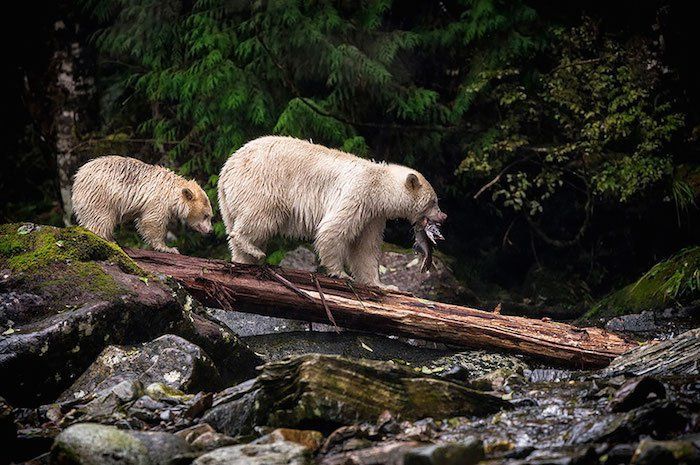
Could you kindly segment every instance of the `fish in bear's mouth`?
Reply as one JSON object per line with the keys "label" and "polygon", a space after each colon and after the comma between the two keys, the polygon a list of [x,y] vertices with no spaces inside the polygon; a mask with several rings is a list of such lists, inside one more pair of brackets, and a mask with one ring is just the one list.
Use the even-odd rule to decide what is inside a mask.
{"label": "fish in bear's mouth", "polygon": [[419,221],[415,223],[413,227],[414,231],[415,239],[413,250],[424,257],[419,271],[424,272],[434,269],[434,265],[432,259],[432,250],[438,240],[445,240],[439,229],[441,224],[430,220],[426,217],[422,217]]}

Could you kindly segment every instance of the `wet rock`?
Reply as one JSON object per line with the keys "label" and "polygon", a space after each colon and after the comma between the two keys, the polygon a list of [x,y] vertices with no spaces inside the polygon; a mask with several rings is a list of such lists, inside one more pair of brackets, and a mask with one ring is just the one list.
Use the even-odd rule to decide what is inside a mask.
{"label": "wet rock", "polygon": [[617,317],[611,319],[606,323],[605,328],[610,331],[638,333],[648,333],[653,332],[658,329],[654,313],[650,311],[645,311],[638,314],[630,314]]}
{"label": "wet rock", "polygon": [[389,441],[378,445],[369,447],[365,444],[355,450],[346,450],[336,454],[325,456],[319,461],[319,465],[403,465],[403,460],[407,452],[422,445],[416,442],[403,442]]}
{"label": "wet rock", "polygon": [[695,442],[688,440],[662,441],[658,441],[650,439],[644,439],[639,444],[633,455],[631,462],[632,465],[675,465],[679,464],[688,465],[696,465],[700,464],[700,440]]}
{"label": "wet rock", "polygon": [[643,405],[653,400],[666,398],[666,390],[663,383],[653,378],[647,377],[641,377],[627,381],[615,394],[609,405],[612,412],[625,412]]}
{"label": "wet rock", "polygon": [[322,430],[363,421],[372,422],[386,410],[404,420],[414,420],[427,417],[442,418],[464,415],[485,415],[509,407],[508,403],[498,398],[448,381],[428,377],[406,367],[393,363],[310,354],[264,365],[258,378],[230,400],[216,405],[204,415],[203,420],[226,434],[237,435],[253,426],[241,421],[242,404],[253,407],[253,413],[248,413],[247,421],[259,425],[294,427],[304,425],[316,425]]}
{"label": "wet rock", "polygon": [[647,376],[696,376],[700,374],[700,332],[700,328],[696,328],[671,339],[665,341],[647,344],[634,349],[618,357],[605,369],[600,373],[604,376],[611,377],[622,375]]}
{"label": "wet rock", "polygon": [[683,431],[688,422],[687,412],[676,405],[668,401],[657,400],[641,407],[632,410],[628,412],[607,415],[601,418],[585,421],[574,426],[569,435],[571,444],[614,442],[635,442],[643,435],[652,435],[664,437],[671,437]]}
{"label": "wet rock", "polygon": [[190,444],[193,449],[201,451],[209,451],[228,446],[238,444],[239,441],[229,436],[215,432],[205,432],[192,441]]}
{"label": "wet rock", "polygon": [[493,379],[481,383],[490,386],[492,381],[501,376],[503,380],[512,374],[522,374],[528,367],[521,357],[515,355],[503,354],[481,350],[472,350],[448,355],[425,364],[421,367],[421,371],[425,374],[435,375],[456,381],[471,382],[479,378],[489,377]]}
{"label": "wet rock", "polygon": [[4,450],[0,452],[0,464],[7,463],[12,455],[17,432],[14,420],[14,415],[12,409],[1,396],[0,399],[0,442]]}
{"label": "wet rock", "polygon": [[279,264],[282,267],[307,271],[316,271],[318,267],[318,261],[314,252],[308,248],[300,246],[295,249],[286,253],[284,257]]}
{"label": "wet rock", "polygon": [[[289,332],[282,334],[270,334],[244,338],[245,342],[257,353],[261,354],[266,361],[276,361],[292,356],[314,353],[381,360],[402,360],[414,366],[426,367],[426,370],[438,369],[442,370],[447,369],[448,364],[442,361],[442,357],[452,355],[454,351],[419,348],[400,340],[379,335],[347,331],[339,333],[329,332],[305,331],[303,332]],[[434,367],[434,363],[440,363],[440,367]]]}
{"label": "wet rock", "polygon": [[57,436],[51,451],[51,465],[142,465],[151,465],[166,464],[175,456],[189,452],[189,448],[185,441],[172,434],[155,432],[136,432],[120,430],[115,427],[89,423],[72,425]]}
{"label": "wet rock", "polygon": [[[166,386],[179,390],[192,391],[211,389],[219,385],[219,374],[208,355],[199,347],[177,336],[171,335],[164,335],[152,341],[138,346],[109,346],[100,354],[96,360],[58,400],[62,401],[80,397],[81,393],[100,391],[112,385],[116,381],[122,381],[126,379],[137,379],[146,387],[152,383],[162,383]],[[151,395],[155,400],[159,399]]]}
{"label": "wet rock", "polygon": [[635,446],[631,444],[617,444],[605,453],[605,465],[625,465],[629,464],[635,451]]}
{"label": "wet rock", "polygon": [[484,447],[482,441],[472,438],[462,443],[455,443],[437,444],[418,448],[410,450],[405,454],[403,461],[403,465],[470,465],[475,464],[484,459]]}
{"label": "wet rock", "polygon": [[201,456],[193,462],[193,465],[310,465],[311,461],[308,449],[296,443],[282,441],[268,444],[249,444],[234,446],[220,448]]}
{"label": "wet rock", "polygon": [[188,443],[190,443],[196,439],[200,435],[209,432],[217,432],[209,424],[205,423],[200,423],[181,430],[175,433],[175,435],[184,439]]}
{"label": "wet rock", "polygon": [[572,378],[573,374],[572,370],[552,369],[547,368],[545,369],[524,370],[524,374],[528,381],[535,383],[540,382],[556,382],[568,380]]}
{"label": "wet rock", "polygon": [[593,447],[585,447],[583,448],[563,448],[550,450],[546,449],[536,450],[529,454],[525,459],[508,462],[509,465],[599,465],[598,455]]}
{"label": "wet rock", "polygon": [[262,437],[254,442],[259,444],[283,441],[287,441],[299,444],[305,447],[312,452],[316,451],[321,447],[323,440],[323,435],[321,432],[313,430],[301,430],[285,428],[277,428],[267,435]]}
{"label": "wet rock", "polygon": [[[0,226],[0,270],[4,270],[0,290],[3,294],[3,312],[12,315],[12,326],[0,338],[0,378],[12,381],[0,384],[0,393],[16,406],[35,405],[52,401],[73,382],[95,359],[104,348],[111,344],[138,344],[168,333],[179,335],[198,345],[211,356],[226,382],[239,382],[253,375],[255,365],[261,361],[224,326],[209,320],[201,307],[175,283],[167,278],[148,276],[114,244],[106,241],[81,228],[57,228],[46,226],[11,224]],[[0,321],[0,325],[7,325],[9,321]]]}

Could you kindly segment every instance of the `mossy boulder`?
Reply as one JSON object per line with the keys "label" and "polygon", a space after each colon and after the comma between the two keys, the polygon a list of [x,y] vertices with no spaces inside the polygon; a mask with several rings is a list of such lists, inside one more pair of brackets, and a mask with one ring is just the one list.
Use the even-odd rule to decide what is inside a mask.
{"label": "mossy boulder", "polygon": [[71,426],[57,436],[51,451],[50,461],[51,465],[151,465],[168,464],[177,456],[191,452],[185,440],[172,434],[160,432],[137,432],[122,430],[112,426],[108,426],[92,423],[84,423]]}
{"label": "mossy boulder", "polygon": [[86,295],[104,299],[112,299],[118,296],[123,290],[110,271],[104,267],[114,267],[127,274],[142,277],[147,275],[115,244],[104,240],[89,231],[79,227],[59,228],[28,223],[0,224],[0,266],[3,281],[13,280],[16,287],[22,287],[28,292],[51,295],[50,305],[54,310],[81,301]]}
{"label": "mossy boulder", "polygon": [[146,275],[116,244],[108,242],[81,228],[57,228],[26,223],[0,225],[0,377],[9,381],[0,383],[0,394],[14,405],[32,405],[53,400],[72,383],[95,359],[106,346],[112,344],[136,344],[152,340],[164,334],[176,334],[201,347],[213,358],[226,383],[249,378],[260,360],[226,328],[207,317],[206,310],[173,281],[165,277]]}
{"label": "mossy boulder", "polygon": [[700,246],[686,248],[670,258],[655,265],[637,281],[601,299],[586,316],[587,318],[598,317],[608,317],[641,312],[646,310],[659,311],[671,305],[685,305],[690,304],[700,299]]}

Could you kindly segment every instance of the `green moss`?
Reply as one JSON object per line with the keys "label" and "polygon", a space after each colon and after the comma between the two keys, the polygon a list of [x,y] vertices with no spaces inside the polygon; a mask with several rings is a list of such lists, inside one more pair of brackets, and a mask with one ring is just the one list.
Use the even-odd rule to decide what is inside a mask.
{"label": "green moss", "polygon": [[115,264],[124,272],[142,276],[146,275],[116,244],[106,241],[87,230],[80,227],[58,228],[38,225],[14,223],[0,226],[0,261],[4,262],[12,271],[21,272],[36,270],[54,263],[105,261]]}
{"label": "green moss", "polygon": [[612,316],[639,312],[645,310],[659,310],[671,304],[686,304],[700,298],[700,246],[685,249],[670,258],[655,265],[637,281],[605,297],[596,304],[586,317],[605,316]]}
{"label": "green moss", "polygon": [[80,227],[59,228],[26,223],[0,225],[0,268],[9,269],[17,280],[22,282],[25,289],[47,296],[56,308],[90,298],[111,300],[127,292],[104,268],[102,262],[118,266],[124,272],[139,276],[147,275],[115,244],[111,243]]}

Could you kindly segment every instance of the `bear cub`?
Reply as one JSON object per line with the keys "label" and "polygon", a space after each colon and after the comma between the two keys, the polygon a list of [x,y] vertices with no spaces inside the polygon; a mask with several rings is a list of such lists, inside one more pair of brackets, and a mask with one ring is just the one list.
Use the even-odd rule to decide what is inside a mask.
{"label": "bear cub", "polygon": [[266,242],[276,235],[313,241],[322,265],[331,276],[348,277],[345,270],[349,270],[355,281],[380,287],[379,263],[385,223],[389,219],[403,218],[414,224],[425,218],[436,223],[444,222],[447,216],[439,209],[437,195],[429,182],[417,171],[400,165],[372,162],[347,153],[289,137],[266,136],[252,141],[243,146],[228,159],[221,171],[218,186],[218,200],[227,232],[232,261],[250,263],[264,259]]}
{"label": "bear cub", "polygon": [[200,233],[207,234],[212,231],[212,208],[206,193],[195,181],[186,179],[163,167],[150,165],[133,158],[117,156],[107,156],[97,158],[83,165],[75,175],[72,194],[73,207],[79,225],[110,241],[114,241],[113,230],[119,224],[135,220],[139,234],[155,251],[179,253],[176,248],[167,246],[165,242],[168,224],[173,220],[179,220]]}

